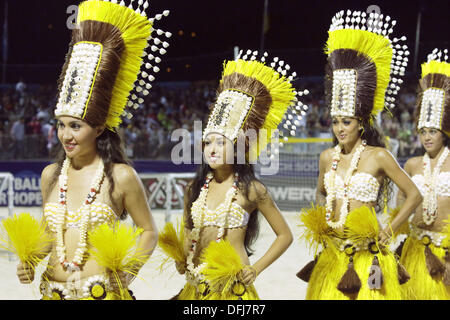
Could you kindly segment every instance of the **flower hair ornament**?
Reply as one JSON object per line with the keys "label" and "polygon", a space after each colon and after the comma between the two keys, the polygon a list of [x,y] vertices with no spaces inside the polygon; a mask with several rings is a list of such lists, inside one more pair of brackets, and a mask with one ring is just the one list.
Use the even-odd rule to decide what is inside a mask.
{"label": "flower hair ornament", "polygon": [[325,80],[325,86],[331,110],[331,116],[340,116],[355,117],[372,124],[375,117],[384,109],[388,110],[395,106],[395,98],[403,81],[400,76],[404,76],[409,54],[408,47],[404,43],[406,37],[395,38],[391,40],[390,36],[396,23],[390,16],[374,13],[368,15],[364,12],[358,11],[342,10],[334,16],[328,32],[329,36],[325,48],[325,52],[328,56]]}
{"label": "flower hair ornament", "polygon": [[442,131],[448,136],[450,136],[450,64],[448,61],[448,49],[440,50],[436,48],[427,56],[427,62],[422,64],[422,77],[419,82],[419,91],[416,117],[418,130],[425,127],[430,128],[434,128]]}
{"label": "flower hair ornament", "polygon": [[[297,75],[296,72],[291,72],[288,64],[276,57],[267,65],[268,54],[264,53],[258,61],[258,51],[247,50],[245,55],[242,49],[235,60],[224,62],[224,68],[217,92],[217,98],[209,117],[207,125],[203,132],[203,140],[210,133],[219,133],[235,143],[241,131],[245,133],[253,129],[258,136],[256,143],[250,143],[248,155],[245,157],[250,161],[256,161],[262,151],[266,149],[267,144],[271,142],[274,131],[284,121],[283,128],[295,133],[295,127],[308,108],[297,98],[309,92],[307,90],[297,91],[292,84]],[[289,120],[285,117],[289,108]]]}
{"label": "flower hair ornament", "polygon": [[130,0],[128,6],[123,0],[119,2],[115,0],[107,1],[89,0],[81,3],[78,10],[77,25],[73,32],[68,54],[58,82],[58,99],[55,112],[56,117],[65,115],[83,119],[93,126],[104,125],[110,130],[115,131],[122,121],[122,115],[131,118],[132,114],[124,108],[129,107],[137,109],[144,101],[143,97],[148,95],[156,74],[159,70],[158,64],[161,60],[160,56],[164,55],[169,44],[157,37],[161,36],[170,37],[172,33],[153,28],[154,22],[169,14],[168,10],[151,18],[147,16],[146,12],[150,2],[141,0]]}

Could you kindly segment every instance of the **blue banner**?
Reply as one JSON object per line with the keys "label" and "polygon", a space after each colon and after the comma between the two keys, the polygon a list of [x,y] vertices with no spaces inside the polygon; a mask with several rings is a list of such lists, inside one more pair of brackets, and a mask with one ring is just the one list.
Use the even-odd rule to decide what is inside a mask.
{"label": "blue banner", "polygon": [[[283,210],[294,210],[302,206],[309,205],[314,200],[318,174],[318,159],[304,158],[306,159],[288,160],[281,160],[279,164],[279,170],[276,175],[260,177],[262,181],[268,188],[278,206]],[[40,177],[42,171],[50,162],[29,161],[27,162],[0,162],[0,172],[10,172],[14,177],[13,187],[14,189],[14,206],[30,207],[42,206],[41,185]],[[187,164],[176,165],[170,161],[134,161],[132,165],[139,174],[152,173],[181,173],[194,172],[198,165],[185,165]],[[141,178],[149,194],[153,192],[152,186],[156,186],[154,179]],[[8,205],[8,201],[7,190],[1,190],[0,195],[0,207],[4,207]],[[159,190],[156,198],[158,206],[162,206],[165,202],[165,196],[163,190]],[[400,159],[399,162],[402,166],[406,159]],[[187,181],[181,181],[184,186]]]}
{"label": "blue banner", "polygon": [[[6,172],[11,173],[14,177],[13,187],[14,191],[14,206],[29,207],[42,206],[41,183],[41,174],[43,170],[51,162],[47,161],[29,161],[25,162],[0,162],[0,172]],[[132,165],[138,173],[175,173],[194,172],[197,165],[176,165],[169,161],[134,161]],[[6,207],[8,203],[7,189],[0,191],[0,207]]]}

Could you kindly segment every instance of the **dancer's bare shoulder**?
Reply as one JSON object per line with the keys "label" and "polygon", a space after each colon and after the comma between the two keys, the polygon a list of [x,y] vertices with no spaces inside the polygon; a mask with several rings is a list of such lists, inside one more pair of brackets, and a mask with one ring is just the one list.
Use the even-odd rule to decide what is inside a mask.
{"label": "dancer's bare shoulder", "polygon": [[328,166],[331,166],[332,161],[333,157],[334,148],[328,148],[321,152],[319,159],[319,170],[320,174],[324,174],[327,169]]}
{"label": "dancer's bare shoulder", "polygon": [[43,170],[41,174],[41,191],[44,202],[46,202],[51,192],[51,188],[54,184],[52,179],[56,179],[55,174],[57,172],[58,168],[58,164],[57,163],[53,163],[51,164],[46,166]]}
{"label": "dancer's bare shoulder", "polygon": [[41,181],[47,181],[51,179],[55,173],[58,168],[58,164],[57,163],[53,163],[48,165],[43,169],[43,170],[41,174]]}
{"label": "dancer's bare shoulder", "polygon": [[327,162],[332,160],[333,152],[334,152],[334,148],[328,148],[321,152],[320,157],[320,161],[322,161]]}
{"label": "dancer's bare shoulder", "polygon": [[257,180],[253,180],[250,185],[248,198],[250,202],[255,203],[257,203],[268,198],[268,191],[265,185],[261,182]]}
{"label": "dancer's bare shoulder", "polygon": [[416,156],[418,157],[414,157],[407,160],[404,166],[404,169],[410,176],[416,174],[420,172],[422,168],[422,157],[420,156]]}
{"label": "dancer's bare shoulder", "polygon": [[117,163],[113,165],[112,172],[113,177],[116,184],[122,189],[126,189],[140,183],[140,179],[135,169],[129,165],[125,164],[117,164]]}

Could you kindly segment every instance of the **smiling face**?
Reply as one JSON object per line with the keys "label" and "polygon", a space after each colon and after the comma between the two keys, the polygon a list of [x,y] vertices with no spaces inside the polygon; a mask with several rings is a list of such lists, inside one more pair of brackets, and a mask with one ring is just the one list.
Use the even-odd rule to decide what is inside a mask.
{"label": "smiling face", "polygon": [[213,169],[217,169],[225,165],[230,165],[234,163],[234,147],[233,143],[222,135],[215,133],[211,133],[206,136],[204,142],[204,155],[205,159],[209,166]]}
{"label": "smiling face", "polygon": [[67,157],[72,158],[82,156],[91,152],[96,152],[96,139],[102,132],[104,128],[94,128],[80,119],[68,116],[62,116],[57,118],[57,128],[58,138],[64,149]]}
{"label": "smiling face", "polygon": [[422,144],[426,152],[430,154],[437,154],[439,151],[444,145],[444,135],[440,130],[433,128],[424,128],[426,127],[419,129],[419,137]]}
{"label": "smiling face", "polygon": [[332,128],[333,132],[337,139],[340,144],[351,144],[357,141],[361,134],[359,130],[360,126],[359,122],[356,118],[336,116],[332,118]]}

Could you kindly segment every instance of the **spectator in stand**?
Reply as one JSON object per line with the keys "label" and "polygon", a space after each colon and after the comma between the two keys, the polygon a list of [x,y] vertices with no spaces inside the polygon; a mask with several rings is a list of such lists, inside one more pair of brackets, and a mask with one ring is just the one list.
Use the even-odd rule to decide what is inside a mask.
{"label": "spectator in stand", "polygon": [[42,129],[40,121],[37,118],[35,115],[27,125],[28,130],[27,133],[33,135],[37,135],[42,133],[41,131]]}
{"label": "spectator in stand", "polygon": [[309,108],[309,112],[307,113],[306,120],[306,127],[308,131],[308,136],[313,137],[318,137],[320,132],[319,115],[318,106],[313,104],[312,108]]}
{"label": "spectator in stand", "polygon": [[23,117],[19,117],[13,124],[11,128],[10,134],[12,139],[13,147],[13,153],[12,158],[15,159],[19,159],[23,157],[23,153],[22,150],[24,150],[26,146],[25,146],[24,142],[25,134],[25,128],[24,119]]}
{"label": "spectator in stand", "polygon": [[[178,128],[193,128],[194,122],[199,121],[206,123],[210,105],[215,97],[215,82],[192,83],[189,87],[179,87],[155,86],[151,95],[147,96],[139,109],[133,111],[136,119],[147,119],[139,124],[140,130],[133,128],[134,122],[125,118],[123,128],[124,134],[128,136],[128,141],[135,146],[138,134],[143,134],[147,139],[148,148],[139,153],[141,157],[149,159],[165,158],[170,152],[170,136],[172,131]],[[49,122],[51,118],[48,113],[49,108],[55,106],[56,92],[56,85],[26,85],[22,78],[17,84],[5,89],[0,89],[0,125],[7,136],[2,137],[1,144],[6,151],[11,143],[10,131],[15,117],[23,115],[26,124],[25,141],[33,133],[47,145],[47,150],[52,150],[54,136],[49,128]],[[399,95],[398,104],[392,111],[392,117],[383,112],[381,124],[384,133],[392,139],[396,139],[403,145],[398,157],[404,157],[421,149],[413,139],[415,130],[412,119],[415,102],[416,78],[410,80],[406,79]],[[304,96],[304,102],[310,107],[301,125],[297,130],[297,137],[321,137],[330,133],[330,119],[327,108],[325,107],[323,94],[324,90],[322,81],[308,81],[299,85],[309,87],[310,94]],[[34,117],[41,121],[41,134],[37,133],[38,127]],[[36,158],[43,155],[32,155],[28,149],[29,157]],[[139,145],[145,143],[140,140]]]}
{"label": "spectator in stand", "polygon": [[27,87],[22,77],[20,77],[18,82],[15,87],[16,91],[21,95],[19,96],[24,96],[26,91]]}
{"label": "spectator in stand", "polygon": [[331,124],[331,120],[329,108],[326,108],[322,114],[319,119],[319,123],[320,131],[323,132],[329,132],[329,131]]}

